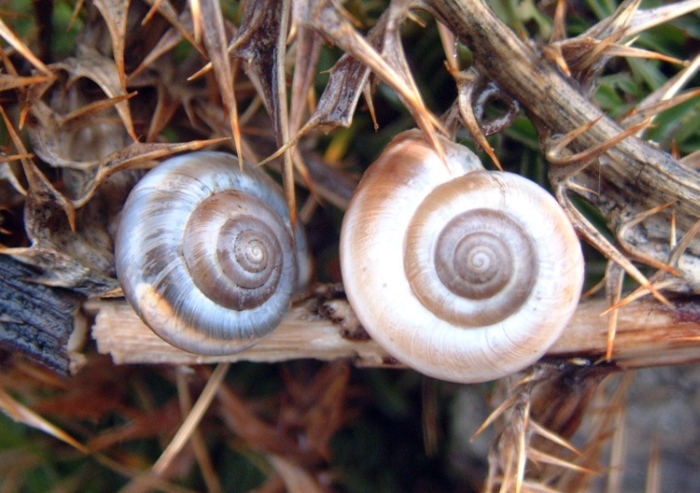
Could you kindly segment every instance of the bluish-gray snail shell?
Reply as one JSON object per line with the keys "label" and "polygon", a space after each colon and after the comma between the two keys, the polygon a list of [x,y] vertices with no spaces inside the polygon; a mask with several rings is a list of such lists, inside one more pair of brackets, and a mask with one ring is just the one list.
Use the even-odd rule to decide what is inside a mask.
{"label": "bluish-gray snail shell", "polygon": [[280,187],[262,170],[245,164],[242,168],[234,155],[218,152],[195,152],[168,159],[147,173],[132,190],[124,206],[115,243],[115,259],[118,278],[128,301],[147,325],[170,344],[190,352],[205,355],[222,355],[235,353],[250,347],[278,326],[289,309],[292,298],[309,280],[311,268],[304,233],[299,226],[293,238],[287,205]]}
{"label": "bluish-gray snail shell", "polygon": [[418,131],[405,132],[392,141],[375,163],[366,171],[345,216],[341,232],[341,269],[347,297],[361,322],[374,340],[401,362],[425,374],[445,380],[461,382],[489,381],[519,371],[536,362],[560,335],[577,306],[583,281],[584,267],[580,243],[571,224],[556,200],[538,185],[516,174],[485,171],[478,159],[469,149],[444,139],[446,159],[442,159]]}

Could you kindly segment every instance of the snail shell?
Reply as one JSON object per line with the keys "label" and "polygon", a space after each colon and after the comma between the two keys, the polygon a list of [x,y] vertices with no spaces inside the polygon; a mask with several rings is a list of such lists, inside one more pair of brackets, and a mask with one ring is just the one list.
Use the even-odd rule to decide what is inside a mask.
{"label": "snail shell", "polygon": [[170,344],[193,353],[212,355],[232,354],[246,349],[277,327],[288,310],[293,294],[307,283],[311,274],[304,233],[298,228],[293,239],[287,206],[280,187],[262,170],[245,164],[242,170],[235,156],[217,152],[196,152],[168,159],[145,175],[131,192],[124,206],[115,244],[117,276],[127,299],[147,325]]}
{"label": "snail shell", "polygon": [[417,131],[409,131],[396,138],[364,175],[345,216],[341,232],[341,268],[347,296],[358,317],[370,335],[394,357],[421,372],[440,379],[461,382],[489,381],[515,372],[535,363],[559,336],[576,308],[583,280],[583,259],[579,242],[571,224],[553,197],[534,183],[515,174],[485,171],[476,156],[469,150],[445,139],[446,161],[442,160]]}

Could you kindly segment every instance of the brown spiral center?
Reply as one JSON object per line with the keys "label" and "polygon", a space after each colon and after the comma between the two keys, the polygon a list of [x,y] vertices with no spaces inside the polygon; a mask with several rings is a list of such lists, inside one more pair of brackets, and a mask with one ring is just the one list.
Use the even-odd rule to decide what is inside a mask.
{"label": "brown spiral center", "polygon": [[[266,213],[266,206],[261,202],[252,206],[259,214],[251,215],[249,204],[245,209],[230,206],[235,202],[230,195],[241,195],[235,200],[243,200],[242,194],[235,192],[228,192],[213,196],[201,204],[193,213],[188,222],[183,243],[183,255],[195,285],[209,298],[219,305],[238,310],[251,309],[263,304],[275,291],[279,283],[283,268],[283,247],[278,237],[281,230],[284,234],[283,240],[288,240],[284,223],[276,225],[271,214]],[[259,201],[255,197],[245,196],[247,203]],[[226,203],[222,203],[222,198],[227,198]]]}
{"label": "brown spiral center", "polygon": [[236,309],[250,308],[260,303],[256,300],[266,299],[275,289],[279,280],[281,269],[280,255],[281,247],[270,227],[251,216],[240,216],[226,222],[218,237],[217,254],[220,265],[227,278],[231,280],[240,291],[241,295],[234,303],[242,308]]}
{"label": "brown spiral center", "polygon": [[510,316],[524,304],[530,294],[536,278],[538,269],[535,250],[531,239],[521,226],[504,211],[487,209],[473,209],[458,214],[444,224],[435,241],[431,244],[424,243],[419,247],[432,250],[425,255],[417,252],[419,244],[407,247],[405,265],[413,291],[425,306],[430,307],[443,318],[459,325],[473,327],[494,324]]}
{"label": "brown spiral center", "polygon": [[499,236],[487,231],[476,231],[466,232],[461,229],[462,225],[451,223],[458,222],[464,222],[465,217],[461,216],[452,221],[443,232],[438,240],[435,261],[437,273],[444,284],[454,293],[460,296],[475,299],[483,299],[491,297],[505,287],[508,283],[513,261],[511,252]]}

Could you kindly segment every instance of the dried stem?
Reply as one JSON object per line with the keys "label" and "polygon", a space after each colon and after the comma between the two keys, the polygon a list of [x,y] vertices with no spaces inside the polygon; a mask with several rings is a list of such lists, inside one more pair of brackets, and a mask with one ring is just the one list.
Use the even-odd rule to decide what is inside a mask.
{"label": "dried stem", "polygon": [[[533,118],[546,123],[552,133],[565,134],[599,119],[598,123],[576,141],[579,150],[592,147],[622,132],[623,128],[605,114],[575,88],[553,64],[546,63],[534,50],[515,35],[491,10],[483,1],[431,0],[430,4],[444,23],[473,51],[476,64],[482,73],[499,84],[502,89],[521,103]],[[636,138],[628,138],[609,151],[612,158],[610,165],[602,168],[601,172],[611,183],[626,184],[634,187],[628,194],[646,194],[653,197],[664,196],[679,197],[679,207],[690,218],[700,216],[700,186],[696,172],[682,165],[670,155]]]}
{"label": "dried stem", "polygon": [[[697,171],[686,166],[670,154],[634,136],[625,136],[626,129],[604,114],[584,92],[576,81],[565,75],[557,64],[547,59],[519,38],[499,20],[483,1],[426,0],[442,21],[473,51],[476,68],[485,76],[498,84],[508,95],[521,103],[538,129],[543,147],[551,163],[550,178],[560,200],[582,236],[623,268],[662,301],[655,287],[646,283],[629,259],[649,264],[649,258],[654,257],[656,264],[669,262],[669,247],[676,239],[675,235],[688,233],[700,215],[700,181]],[[628,246],[624,257],[587,222],[581,219],[567,196],[571,193],[582,195],[599,209],[622,244]],[[687,258],[680,269],[682,279],[667,290],[700,293],[700,269],[696,268],[700,247],[700,240],[695,238],[683,254]],[[628,244],[626,228],[629,218],[673,201],[677,232],[671,225],[670,213],[650,218],[655,234],[651,238],[638,233]],[[586,161],[576,166],[556,165],[570,155],[591,155]],[[575,139],[563,149],[557,150],[554,144],[560,135],[576,135]],[[614,143],[609,150],[605,143]]]}
{"label": "dried stem", "polygon": [[[149,330],[124,301],[98,301],[91,307],[98,311],[92,334],[101,353],[110,354],[116,363],[195,364],[244,360],[262,362],[275,362],[293,359],[312,358],[323,360],[346,358],[353,360],[356,365],[367,367],[401,367],[402,365],[384,351],[359,328],[350,328],[347,322],[355,319],[346,301],[334,300],[335,312],[345,312],[343,319],[333,320],[318,309],[319,303],[307,300],[293,308],[280,327],[271,335],[252,348],[239,354],[221,357],[208,357],[191,354],[172,347]],[[639,300],[618,310],[618,326],[612,364],[621,369],[696,362],[700,360],[700,304],[696,301],[677,301],[674,312],[655,300]],[[607,319],[599,315],[608,307],[605,300],[582,301],[564,333],[547,354],[547,358],[580,358],[594,362],[604,359],[607,346]]]}

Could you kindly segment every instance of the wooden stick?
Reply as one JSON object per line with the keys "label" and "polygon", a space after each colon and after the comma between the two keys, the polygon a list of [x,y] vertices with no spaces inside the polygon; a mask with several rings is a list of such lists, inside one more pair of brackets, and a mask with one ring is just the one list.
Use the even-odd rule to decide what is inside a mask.
{"label": "wooden stick", "polygon": [[[341,299],[327,300],[309,299],[293,308],[279,328],[255,346],[239,354],[217,357],[194,355],[173,347],[158,337],[145,326],[125,301],[99,301],[94,306],[97,312],[93,333],[99,352],[111,355],[116,363],[194,364],[237,361],[276,362],[294,359],[312,358],[322,360],[348,358],[361,367],[403,367],[367,336],[356,321],[347,301]],[[700,302],[691,300],[677,301],[675,311],[669,309],[652,298],[635,302],[619,310],[619,322],[612,363],[621,369],[700,362]],[[563,359],[582,358],[588,361],[599,362],[604,358],[607,345],[607,318],[599,316],[607,307],[605,300],[582,301],[564,333],[547,354],[547,358]]]}
{"label": "wooden stick", "polygon": [[80,339],[85,339],[87,325],[83,324],[79,308],[85,297],[65,289],[49,287],[31,280],[41,276],[37,270],[6,255],[0,255],[0,353],[20,354],[53,370],[66,375],[79,369],[85,363],[80,355],[74,351],[74,344],[82,345]]}
{"label": "wooden stick", "polygon": [[398,362],[379,347],[360,327],[346,300],[323,300],[319,302],[317,298],[312,298],[292,308],[282,324],[269,336],[251,348],[241,353],[224,356],[202,356],[189,353],[172,346],[153,333],[138,317],[125,300],[118,300],[93,302],[90,310],[98,310],[92,332],[100,353],[111,355],[115,363],[193,364],[242,361],[271,362],[308,358],[327,360],[343,358],[351,359],[359,367],[401,366]]}

